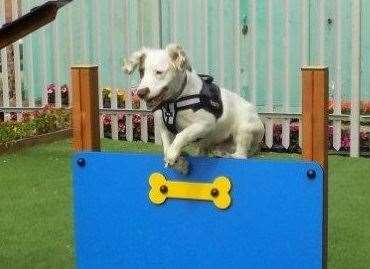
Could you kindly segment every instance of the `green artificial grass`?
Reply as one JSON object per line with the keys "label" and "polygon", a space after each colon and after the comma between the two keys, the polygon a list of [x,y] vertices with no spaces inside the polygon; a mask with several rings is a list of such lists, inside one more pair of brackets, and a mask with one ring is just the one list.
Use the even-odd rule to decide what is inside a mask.
{"label": "green artificial grass", "polygon": [[[34,147],[14,154],[0,155],[0,269],[35,268],[74,268],[74,255],[72,215],[71,162],[72,151],[68,139],[55,143]],[[329,164],[329,268],[368,268],[370,261],[370,159],[361,158],[355,159],[330,155]],[[122,142],[104,139],[102,148],[106,151],[124,151],[161,152],[161,147],[151,144]],[[297,155],[263,153],[259,158],[297,158]],[[186,151],[191,152],[191,148]]]}
{"label": "green artificial grass", "polygon": [[36,147],[13,154],[0,155],[0,268],[72,268],[73,260],[72,220],[70,162],[71,152],[65,141]]}
{"label": "green artificial grass", "polygon": [[358,269],[363,268],[370,268],[370,158],[354,158],[334,156],[330,156],[329,159],[329,254],[328,260],[329,268],[337,269],[342,268],[354,268]]}

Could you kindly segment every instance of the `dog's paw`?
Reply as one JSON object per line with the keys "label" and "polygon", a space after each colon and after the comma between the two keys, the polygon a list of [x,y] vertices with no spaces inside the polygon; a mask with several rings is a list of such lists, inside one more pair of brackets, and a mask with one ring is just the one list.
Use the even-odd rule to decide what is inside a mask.
{"label": "dog's paw", "polygon": [[189,163],[188,162],[184,157],[180,156],[173,164],[169,164],[169,163],[165,161],[165,167],[168,168],[168,167],[176,170],[180,173],[184,175],[186,175],[189,173],[190,167]]}
{"label": "dog's paw", "polygon": [[171,166],[176,165],[174,164],[178,161],[179,157],[180,154],[174,150],[170,148],[166,151],[165,158],[165,163],[167,166]]}
{"label": "dog's paw", "polygon": [[183,157],[181,155],[177,160],[177,161],[172,167],[181,173],[181,174],[186,175],[189,173],[189,164],[187,160]]}

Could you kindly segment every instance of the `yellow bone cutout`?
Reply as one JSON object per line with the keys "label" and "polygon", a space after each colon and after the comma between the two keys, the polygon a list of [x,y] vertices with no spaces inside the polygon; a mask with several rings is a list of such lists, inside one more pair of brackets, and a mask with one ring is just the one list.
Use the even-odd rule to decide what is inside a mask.
{"label": "yellow bone cutout", "polygon": [[196,200],[213,201],[216,207],[221,209],[225,209],[229,207],[231,203],[231,198],[229,194],[231,187],[231,183],[228,177],[222,176],[215,178],[214,183],[202,183],[175,181],[167,181],[164,175],[160,173],[152,173],[149,179],[149,184],[151,188],[149,194],[149,200],[155,204],[163,204],[167,198],[184,199]]}

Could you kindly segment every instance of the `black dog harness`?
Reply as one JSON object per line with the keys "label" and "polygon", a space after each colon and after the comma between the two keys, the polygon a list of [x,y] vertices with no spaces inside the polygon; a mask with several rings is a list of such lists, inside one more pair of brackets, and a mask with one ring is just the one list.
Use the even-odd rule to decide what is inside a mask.
{"label": "black dog harness", "polygon": [[213,83],[213,79],[211,76],[198,74],[202,81],[202,88],[199,94],[192,95],[181,97],[173,101],[168,101],[164,103],[161,107],[163,120],[168,130],[175,134],[179,133],[176,127],[176,122],[177,112],[182,110],[191,109],[195,112],[201,109],[203,109],[209,112],[214,115],[216,119],[220,118],[223,112],[223,107],[222,103],[220,90],[218,86]]}

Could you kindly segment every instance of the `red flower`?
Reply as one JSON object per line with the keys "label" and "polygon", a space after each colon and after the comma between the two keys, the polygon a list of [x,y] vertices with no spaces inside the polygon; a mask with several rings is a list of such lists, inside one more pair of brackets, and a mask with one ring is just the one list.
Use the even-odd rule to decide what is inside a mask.
{"label": "red flower", "polygon": [[28,112],[22,112],[22,119],[23,121],[27,121],[30,120],[31,116],[32,115]]}
{"label": "red flower", "polygon": [[65,84],[61,86],[61,93],[63,94],[68,92],[69,90],[67,85]]}
{"label": "red flower", "polygon": [[347,102],[342,102],[341,107],[342,113],[349,113],[351,110],[351,102],[349,101],[345,101]]}
{"label": "red flower", "polygon": [[13,121],[17,121],[17,114],[15,112],[11,112],[10,115],[10,119]]}
{"label": "red flower", "polygon": [[362,101],[361,104],[361,110],[362,114],[370,114],[370,102],[368,101]]}

